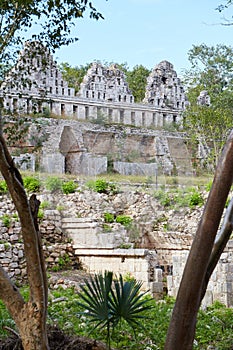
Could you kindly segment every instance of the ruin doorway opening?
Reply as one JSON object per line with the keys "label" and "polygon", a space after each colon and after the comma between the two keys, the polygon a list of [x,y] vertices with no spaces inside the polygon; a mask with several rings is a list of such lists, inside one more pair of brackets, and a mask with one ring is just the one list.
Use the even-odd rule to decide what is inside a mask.
{"label": "ruin doorway opening", "polygon": [[61,136],[59,147],[60,152],[62,153],[65,158],[64,160],[65,172],[65,173],[70,174],[78,174],[79,172],[80,164],[81,150],[78,141],[75,136],[71,127],[69,126],[64,126]]}

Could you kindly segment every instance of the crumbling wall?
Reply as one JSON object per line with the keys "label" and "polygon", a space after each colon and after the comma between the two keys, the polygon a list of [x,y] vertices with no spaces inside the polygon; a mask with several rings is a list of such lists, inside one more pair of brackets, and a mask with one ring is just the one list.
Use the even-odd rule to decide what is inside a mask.
{"label": "crumbling wall", "polygon": [[156,65],[150,74],[147,80],[146,92],[144,102],[161,108],[168,107],[173,108],[178,110],[182,110],[185,108],[186,98],[183,87],[172,64],[167,61],[163,61]]}
{"label": "crumbling wall", "polygon": [[128,86],[125,75],[117,66],[118,65],[114,64],[109,67],[104,67],[102,64],[94,62],[88,70],[80,86],[80,89],[77,95],[79,97],[96,100],[103,101],[113,102],[130,103],[134,103],[134,98]]}

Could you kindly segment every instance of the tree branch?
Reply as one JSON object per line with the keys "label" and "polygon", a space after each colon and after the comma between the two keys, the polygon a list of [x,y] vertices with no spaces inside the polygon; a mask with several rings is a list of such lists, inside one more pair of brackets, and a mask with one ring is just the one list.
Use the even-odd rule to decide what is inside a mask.
{"label": "tree branch", "polygon": [[0,300],[1,298],[8,309],[12,316],[18,313],[22,310],[22,309],[25,303],[25,302],[18,289],[15,285],[10,279],[0,264]]}
{"label": "tree branch", "polygon": [[183,350],[191,350],[194,338],[196,326],[197,313],[200,306],[203,286],[213,247],[218,228],[225,205],[233,180],[233,130],[232,130],[225,146],[217,167],[212,187],[200,222],[186,263],[176,301],[169,327],[165,346],[165,350],[172,350],[176,349]]}
{"label": "tree branch", "polygon": [[43,309],[46,303],[45,287],[46,285],[45,277],[42,266],[44,265],[43,257],[40,251],[40,244],[37,230],[36,230],[29,202],[25,191],[20,173],[14,165],[13,160],[9,153],[3,136],[0,133],[0,170],[6,182],[20,219],[24,243],[25,259],[26,257],[28,279],[30,290],[30,298],[32,302],[36,303],[39,309]]}
{"label": "tree branch", "polygon": [[230,238],[233,228],[233,197],[230,202],[226,211],[224,221],[222,227],[217,236],[212,250],[204,281],[203,283],[201,300],[202,300],[205,294],[209,280],[218,262],[220,257],[224,250],[228,241]]}

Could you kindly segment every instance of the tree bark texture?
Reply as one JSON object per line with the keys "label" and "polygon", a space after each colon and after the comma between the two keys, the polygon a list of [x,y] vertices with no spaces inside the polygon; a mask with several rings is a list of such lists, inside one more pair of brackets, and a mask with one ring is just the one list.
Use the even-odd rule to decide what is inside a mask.
{"label": "tree bark texture", "polygon": [[7,184],[11,196],[19,216],[24,244],[24,250],[27,267],[27,272],[30,296],[28,302],[25,302],[16,287],[8,277],[4,270],[0,267],[0,296],[8,309],[18,328],[23,345],[25,350],[49,350],[46,327],[47,307],[47,281],[43,254],[39,230],[36,222],[39,205],[35,198],[31,198],[30,203],[27,197],[23,184],[22,178],[11,157],[2,134],[0,134],[0,170]]}
{"label": "tree bark texture", "polygon": [[214,243],[224,208],[233,180],[233,130],[232,130],[223,151],[216,169],[215,175],[212,187],[200,222],[186,263],[177,297],[167,335],[165,347],[165,350],[191,350],[195,334],[197,315],[203,294],[203,290],[206,290],[205,280]]}

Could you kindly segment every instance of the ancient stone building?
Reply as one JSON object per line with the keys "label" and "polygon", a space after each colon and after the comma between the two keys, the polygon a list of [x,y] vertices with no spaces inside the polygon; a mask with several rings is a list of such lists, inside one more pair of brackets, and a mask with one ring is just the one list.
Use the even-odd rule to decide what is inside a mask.
{"label": "ancient stone building", "polygon": [[80,90],[77,95],[80,97],[103,101],[113,102],[130,103],[134,103],[134,98],[127,84],[125,74],[114,64],[107,68],[101,64],[95,62],[89,69],[82,83],[81,82]]}
{"label": "ancient stone building", "polygon": [[[69,88],[67,82],[63,80],[62,75],[57,66],[57,65],[49,51],[38,43],[25,43],[24,50],[20,53],[20,57],[15,66],[7,77],[1,88],[4,98],[4,105],[7,110],[13,111],[23,111],[27,113],[38,112],[42,112],[42,110],[45,105],[45,100],[51,111],[53,110],[52,99],[53,96],[61,96],[61,101],[63,96],[74,97],[74,88]],[[32,53],[33,50],[37,50],[37,54]],[[62,113],[62,103],[61,105],[61,115]]]}
{"label": "ancient stone building", "polygon": [[105,67],[98,63],[93,63],[86,75],[76,96],[74,89],[68,86],[50,52],[38,43],[26,43],[17,63],[10,73],[1,87],[0,93],[4,98],[4,106],[6,110],[33,113],[40,112],[46,109],[55,114],[70,117],[75,120],[94,120],[100,115],[104,116],[110,123],[133,125],[139,127],[162,127],[168,123],[174,123],[182,118],[181,113],[185,107],[185,95],[179,79],[171,63],[164,61],[157,65],[149,77],[144,103],[138,104],[134,103],[134,98],[128,86],[124,73],[115,65]]}
{"label": "ancient stone building", "polygon": [[172,64],[167,61],[163,61],[156,65],[150,74],[147,80],[147,84],[145,97],[144,102],[157,107],[163,108],[167,107],[177,109],[178,114],[180,110],[184,110],[186,101],[186,97],[183,88],[175,70],[174,69]]}

